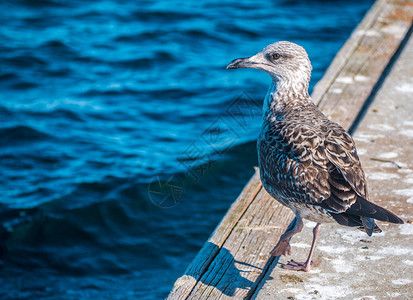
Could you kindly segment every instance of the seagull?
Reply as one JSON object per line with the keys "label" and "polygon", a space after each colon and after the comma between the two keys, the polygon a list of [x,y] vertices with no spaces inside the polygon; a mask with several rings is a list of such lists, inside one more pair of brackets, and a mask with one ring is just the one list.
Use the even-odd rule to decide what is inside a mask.
{"label": "seagull", "polygon": [[373,232],[381,232],[374,219],[402,225],[402,220],[391,212],[369,201],[365,175],[360,162],[353,139],[342,126],[328,119],[314,104],[308,92],[312,66],[305,49],[297,44],[286,41],[280,41],[269,45],[256,55],[246,58],[234,59],[226,69],[253,68],[267,72],[273,79],[263,105],[263,122],[257,145],[261,181],[265,189],[271,196],[294,212],[295,218],[289,229],[281,236],[279,241],[271,252],[272,256],[291,255],[291,249],[289,241],[293,235],[301,231],[303,227],[303,218],[317,223],[313,230],[313,240],[307,260],[303,262],[290,261],[282,267],[291,270],[311,271],[313,264],[311,260],[320,230],[320,224],[335,222],[344,226],[357,227],[371,236]]}

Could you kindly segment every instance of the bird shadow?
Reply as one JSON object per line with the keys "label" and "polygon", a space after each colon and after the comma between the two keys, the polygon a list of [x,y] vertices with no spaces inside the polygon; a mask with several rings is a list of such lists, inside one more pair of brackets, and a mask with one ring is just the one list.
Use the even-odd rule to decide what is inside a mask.
{"label": "bird shadow", "polygon": [[[217,289],[226,296],[233,297],[236,293],[237,288],[247,291],[246,299],[249,299],[254,293],[261,284],[262,286],[261,279],[278,264],[278,257],[270,257],[263,268],[235,259],[234,257],[228,249],[218,247],[215,243],[207,242],[202,249],[207,249],[204,258],[201,249],[201,258],[198,263],[205,263],[205,258],[208,259],[207,253],[212,253],[212,257],[209,258],[209,264],[205,268],[206,270],[199,277],[198,281],[208,286],[211,286]],[[257,276],[248,276],[250,272],[256,272],[261,273]],[[266,281],[272,278],[266,275]],[[247,277],[254,278],[256,279],[253,281]]]}
{"label": "bird shadow", "polygon": [[[228,249],[218,247],[215,243],[207,242],[202,249],[207,249],[207,252],[212,256],[212,260],[210,257],[210,264],[204,273],[200,276],[199,281],[208,286],[212,286],[221,291],[225,295],[230,297],[234,296],[237,288],[242,289],[250,289],[254,283],[250,280],[246,278],[248,273],[255,269],[261,269],[247,263],[235,259],[234,257]],[[204,261],[203,256],[200,261]]]}
{"label": "bird shadow", "polygon": [[[198,258],[193,263],[195,264],[194,269],[200,271],[199,267],[203,270],[199,276],[197,280],[205,285],[214,287],[227,296],[232,297],[235,295],[237,289],[242,289],[248,291],[245,299],[254,299],[257,290],[264,286],[266,282],[273,279],[270,275],[279,263],[279,257],[270,256],[264,266],[260,267],[235,259],[231,252],[227,249],[223,247],[221,248],[217,245],[211,242],[207,242],[201,250]],[[294,218],[287,228],[286,232],[293,228],[297,220]],[[258,272],[260,275],[248,276],[250,272]],[[202,266],[195,266],[199,263]],[[256,279],[253,282],[251,277]]]}

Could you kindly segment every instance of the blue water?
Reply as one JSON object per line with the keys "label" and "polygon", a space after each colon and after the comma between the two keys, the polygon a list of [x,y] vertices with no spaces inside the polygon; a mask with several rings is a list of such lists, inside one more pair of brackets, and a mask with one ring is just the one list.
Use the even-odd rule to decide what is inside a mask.
{"label": "blue water", "polygon": [[159,299],[166,296],[176,278],[182,274],[249,179],[257,162],[255,144],[261,121],[260,110],[270,77],[255,70],[225,70],[226,64],[233,59],[254,54],[270,43],[280,40],[294,41],[306,47],[313,62],[312,86],[318,81],[337,52],[371,5],[372,0],[302,1],[207,0],[203,1],[97,1],[18,0],[0,2],[0,157],[0,298],[21,299]]}

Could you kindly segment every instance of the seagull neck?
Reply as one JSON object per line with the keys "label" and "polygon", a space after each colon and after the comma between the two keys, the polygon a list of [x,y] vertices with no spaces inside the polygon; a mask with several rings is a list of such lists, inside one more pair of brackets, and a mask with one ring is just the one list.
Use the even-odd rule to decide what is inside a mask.
{"label": "seagull neck", "polygon": [[300,84],[293,85],[289,82],[281,81],[277,81],[273,80],[265,98],[263,110],[265,119],[268,114],[280,113],[292,107],[290,106],[304,105],[311,101],[310,97],[308,93],[308,84],[298,83]]}

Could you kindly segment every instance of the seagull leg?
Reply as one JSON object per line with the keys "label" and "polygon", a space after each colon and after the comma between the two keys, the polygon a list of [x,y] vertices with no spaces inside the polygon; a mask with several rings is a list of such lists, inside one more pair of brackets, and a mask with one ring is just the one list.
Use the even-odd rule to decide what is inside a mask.
{"label": "seagull leg", "polygon": [[285,269],[294,270],[298,271],[301,270],[307,272],[311,270],[313,266],[311,259],[314,251],[316,242],[321,229],[320,225],[322,224],[318,223],[317,224],[313,230],[313,239],[311,247],[308,258],[307,258],[306,262],[296,262],[292,260],[287,264],[282,267]]}
{"label": "seagull leg", "polygon": [[269,253],[273,256],[288,255],[286,254],[291,255],[291,250],[289,242],[290,238],[295,234],[302,231],[303,226],[303,222],[300,216],[297,214],[294,220],[294,224],[293,228],[282,235],[279,241],[272,251]]}

